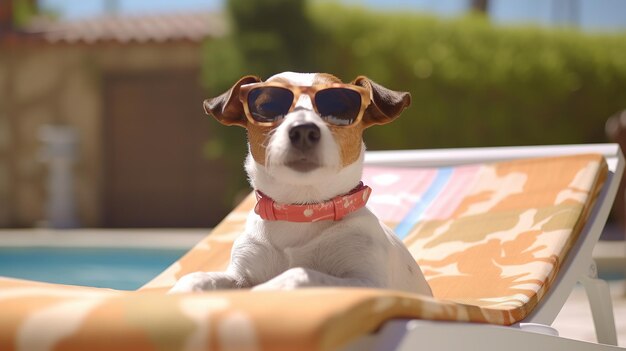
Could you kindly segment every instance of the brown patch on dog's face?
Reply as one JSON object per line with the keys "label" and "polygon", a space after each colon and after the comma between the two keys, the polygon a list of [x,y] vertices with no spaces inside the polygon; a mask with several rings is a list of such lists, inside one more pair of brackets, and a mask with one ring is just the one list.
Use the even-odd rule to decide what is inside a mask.
{"label": "brown patch on dog's face", "polygon": [[266,152],[266,146],[268,145],[270,134],[273,128],[274,127],[266,127],[249,124],[246,126],[248,138],[250,148],[250,152],[256,162],[264,166],[265,166]]}
{"label": "brown patch on dog's face", "polygon": [[364,128],[362,128],[360,124],[353,127],[340,127],[328,125],[329,128],[332,133],[336,143],[338,144],[341,158],[342,166],[345,167],[353,163],[359,159],[362,149],[362,144],[363,140],[362,137]]}

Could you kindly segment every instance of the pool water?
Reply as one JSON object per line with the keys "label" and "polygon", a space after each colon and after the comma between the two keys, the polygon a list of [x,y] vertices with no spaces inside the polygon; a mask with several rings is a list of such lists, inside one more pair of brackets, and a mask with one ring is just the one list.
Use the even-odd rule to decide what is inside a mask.
{"label": "pool water", "polygon": [[4,276],[32,280],[54,283],[89,286],[125,290],[134,290],[142,286],[182,256],[188,250],[184,249],[111,248],[84,248],[16,247],[2,247],[0,251],[0,276]]}

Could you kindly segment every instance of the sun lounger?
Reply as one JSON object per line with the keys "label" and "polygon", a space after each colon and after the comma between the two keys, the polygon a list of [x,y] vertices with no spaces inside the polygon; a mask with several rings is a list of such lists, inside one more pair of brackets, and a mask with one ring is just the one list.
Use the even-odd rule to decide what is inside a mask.
{"label": "sun lounger", "polygon": [[[516,349],[617,350],[615,329],[608,287],[595,276],[591,252],[603,228],[625,164],[617,145],[606,145],[373,152],[367,154],[364,181],[374,189],[368,206],[385,222],[396,229],[420,265],[434,292],[434,298],[381,289],[317,288],[275,292],[223,291],[196,294],[164,295],[177,278],[191,271],[222,271],[228,263],[231,244],[241,232],[247,213],[255,203],[251,195],[191,251],[139,290],[132,292],[41,283],[7,278],[0,278],[0,350],[305,350],[371,350],[462,349]],[[590,299],[599,342],[595,344],[561,338],[551,324],[577,281],[584,283]]]}

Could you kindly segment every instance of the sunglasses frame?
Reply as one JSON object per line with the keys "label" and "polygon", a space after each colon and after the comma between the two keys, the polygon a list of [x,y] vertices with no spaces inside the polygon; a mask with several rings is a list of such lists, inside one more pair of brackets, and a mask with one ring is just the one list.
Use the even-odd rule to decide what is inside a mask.
{"label": "sunglasses frame", "polygon": [[353,122],[347,125],[339,125],[331,123],[325,120],[327,124],[338,127],[351,127],[357,125],[362,119],[365,111],[371,102],[371,92],[367,89],[353,84],[339,83],[324,84],[309,86],[297,86],[280,82],[261,82],[242,85],[239,92],[239,98],[243,105],[246,117],[250,123],[260,126],[273,126],[280,123],[280,119],[270,122],[263,122],[255,120],[250,111],[248,103],[248,96],[251,91],[257,88],[266,87],[274,87],[283,88],[292,92],[293,96],[293,100],[287,113],[292,112],[295,107],[297,102],[302,94],[308,95],[313,106],[315,112],[319,114],[315,100],[315,96],[317,92],[333,88],[343,88],[357,92],[361,97],[361,106],[359,111]]}

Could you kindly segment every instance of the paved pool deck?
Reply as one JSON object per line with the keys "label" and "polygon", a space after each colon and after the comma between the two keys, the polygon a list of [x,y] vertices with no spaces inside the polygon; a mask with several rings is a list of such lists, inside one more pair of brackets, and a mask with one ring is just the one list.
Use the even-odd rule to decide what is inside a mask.
{"label": "paved pool deck", "polygon": [[0,247],[17,247],[32,246],[55,247],[97,247],[120,248],[163,248],[182,249],[191,248],[203,238],[210,234],[211,229],[165,229],[161,228],[149,229],[82,229],[60,230],[38,228],[36,229],[0,229]]}
{"label": "paved pool deck", "polygon": [[[591,313],[585,291],[581,286],[577,286],[572,292],[552,326],[558,330],[560,335],[568,338],[592,342],[596,342],[596,336]],[[610,287],[618,339],[618,345],[622,347],[626,347],[626,281],[622,280],[610,281]]]}

